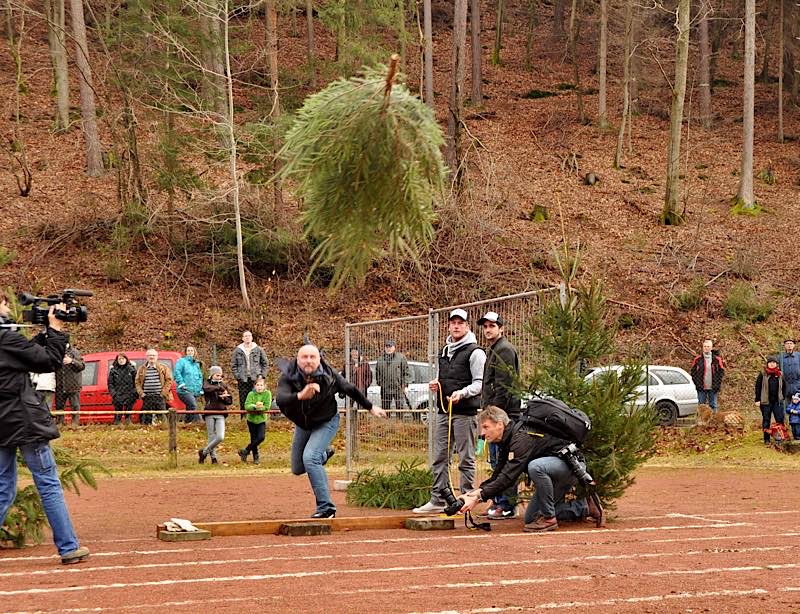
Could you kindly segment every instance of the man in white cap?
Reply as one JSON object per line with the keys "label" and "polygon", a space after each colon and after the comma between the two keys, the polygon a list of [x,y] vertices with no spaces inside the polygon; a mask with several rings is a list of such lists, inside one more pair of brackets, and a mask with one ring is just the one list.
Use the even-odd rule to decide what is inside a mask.
{"label": "man in white cap", "polygon": [[431,497],[428,503],[412,510],[419,514],[438,513],[444,510],[444,491],[449,488],[448,469],[452,452],[457,452],[459,459],[460,489],[462,493],[472,490],[475,476],[475,449],[477,430],[477,414],[480,407],[483,375],[486,357],[469,325],[467,311],[457,308],[450,312],[448,320],[449,336],[438,360],[438,378],[429,383],[437,398],[437,410],[432,469],[434,480]]}
{"label": "man in white cap", "polygon": [[[520,369],[517,350],[504,335],[504,322],[502,316],[493,311],[489,311],[477,322],[482,328],[484,338],[489,344],[484,372],[481,399],[481,407],[484,409],[490,406],[498,407],[504,410],[512,424],[518,419],[521,411],[520,398],[513,393],[515,378],[519,376]],[[487,511],[487,516],[492,519],[510,519],[515,517],[516,491],[516,483],[507,492],[494,498],[494,503]],[[489,460],[493,470],[497,463],[499,448],[497,443],[489,442]]]}

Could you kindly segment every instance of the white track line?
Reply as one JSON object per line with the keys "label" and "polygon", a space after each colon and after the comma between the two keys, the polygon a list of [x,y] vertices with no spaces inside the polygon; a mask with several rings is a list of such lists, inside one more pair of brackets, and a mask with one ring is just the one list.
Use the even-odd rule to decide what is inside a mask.
{"label": "white track line", "polygon": [[[64,587],[36,588],[8,590],[0,591],[0,596],[31,595],[78,592],[105,589],[136,588],[150,586],[167,586],[221,582],[233,582],[274,580],[382,573],[388,573],[471,568],[477,568],[508,565],[533,565],[577,563],[583,563],[587,561],[610,561],[666,558],[676,556],[681,557],[718,554],[732,554],[728,551],[723,552],[703,550],[680,552],[660,552],[605,555],[584,555],[562,558],[551,558],[465,562],[432,565],[371,568],[337,569],[314,571],[188,578],[105,584],[79,585]],[[778,547],[759,547],[736,550],[735,553],[793,550],[792,545]],[[771,570],[796,567],[800,564],[777,564],[754,567],[748,570]],[[392,590],[400,590],[403,588],[395,585]],[[713,568],[718,572],[720,568]]]}
{"label": "white track line", "polygon": [[488,614],[497,612],[576,609],[625,604],[664,602],[679,600],[722,597],[727,598],[733,598],[757,595],[768,595],[776,591],[783,592],[800,590],[800,587],[770,587],[769,589],[759,588],[744,590],[727,590],[688,592],[621,598],[615,598],[602,600],[549,603],[545,603],[532,606],[513,606],[478,608],[466,610],[450,610],[415,612],[409,614]]}

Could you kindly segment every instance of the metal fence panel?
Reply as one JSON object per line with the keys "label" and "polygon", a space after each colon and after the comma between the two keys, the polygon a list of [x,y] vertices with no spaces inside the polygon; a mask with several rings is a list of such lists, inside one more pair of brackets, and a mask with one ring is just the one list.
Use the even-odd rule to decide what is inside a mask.
{"label": "metal fence panel", "polygon": [[[504,318],[504,334],[518,350],[523,377],[530,372],[539,354],[533,329],[535,317],[543,308],[545,296],[557,291],[557,287],[540,290],[429,310],[429,314],[385,320],[345,324],[345,354],[349,357],[352,350],[359,350],[370,366],[373,380],[366,393],[373,404],[380,406],[391,402],[391,407],[384,407],[389,413],[388,421],[375,419],[366,410],[350,407],[349,400],[341,402],[346,408],[346,465],[348,477],[367,467],[393,468],[402,460],[429,464],[432,456],[434,398],[427,383],[436,376],[438,356],[447,336],[448,313],[457,306],[467,311],[472,329],[481,345],[485,343],[476,321],[487,311],[496,311]],[[379,363],[386,360],[384,346],[387,340],[395,342],[395,351],[404,355],[409,367],[411,383],[399,399],[393,399],[382,390],[376,377]],[[477,480],[483,480],[489,475],[488,458],[485,453],[478,463]],[[457,461],[451,469],[452,483],[458,484]],[[352,381],[351,364],[349,360],[345,375]]]}

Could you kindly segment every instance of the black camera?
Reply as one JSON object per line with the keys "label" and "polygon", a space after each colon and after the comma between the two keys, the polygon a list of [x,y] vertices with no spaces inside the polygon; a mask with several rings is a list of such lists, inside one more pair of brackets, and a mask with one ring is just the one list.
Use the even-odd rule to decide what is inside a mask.
{"label": "black camera", "polygon": [[578,447],[575,443],[570,443],[569,445],[559,450],[557,454],[569,467],[578,480],[585,485],[591,484],[595,481],[580,463],[583,460],[580,454]]}
{"label": "black camera", "polygon": [[462,498],[456,498],[450,487],[446,487],[442,493],[442,496],[445,502],[445,506],[444,513],[448,516],[452,516],[459,513],[466,501]]}
{"label": "black camera", "polygon": [[24,292],[19,294],[19,304],[32,307],[22,312],[23,321],[36,325],[47,325],[50,306],[62,303],[66,304],[66,309],[56,309],[54,313],[55,317],[62,321],[79,323],[86,322],[88,318],[88,310],[86,306],[80,304],[77,297],[90,297],[94,294],[89,290],[65,289],[59,294],[50,295],[46,297],[40,297]]}

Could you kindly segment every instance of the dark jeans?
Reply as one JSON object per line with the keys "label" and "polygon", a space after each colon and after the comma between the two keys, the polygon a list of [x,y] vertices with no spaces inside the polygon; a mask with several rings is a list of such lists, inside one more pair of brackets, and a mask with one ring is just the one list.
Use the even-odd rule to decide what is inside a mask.
{"label": "dark jeans", "polygon": [[[494,506],[507,511],[514,511],[517,500],[517,484],[515,483],[501,494],[493,499]],[[500,447],[498,443],[489,442],[489,463],[493,471],[496,466]],[[509,422],[509,425],[514,424]]]}
{"label": "dark jeans", "polygon": [[774,415],[775,422],[780,423],[784,423],[784,410],[782,401],[779,401],[767,404],[761,404],[760,408],[762,416],[762,425],[764,442],[769,444],[770,436],[766,430],[770,428],[771,424],[771,419]]}
{"label": "dark jeans", "polygon": [[[245,409],[245,402],[248,395],[254,388],[255,382],[252,380],[243,381],[237,380],[238,389],[239,395],[239,402],[241,412],[247,411]],[[240,416],[241,420],[245,418],[246,414],[242,413]]]}
{"label": "dark jeans", "polygon": [[[73,412],[71,421],[73,425],[78,425],[80,417],[79,415],[80,409],[80,391],[74,392],[56,392],[55,401],[56,411],[65,411],[67,402],[69,402],[71,412]],[[65,424],[65,415],[60,415],[57,420],[58,424]]]}
{"label": "dark jeans", "polygon": [[800,440],[800,423],[790,423],[790,425],[792,433],[792,438],[795,440]]}
{"label": "dark jeans", "polygon": [[[182,390],[177,392],[179,399],[184,403],[187,411],[197,411],[198,405],[198,397],[186,390]],[[184,423],[201,422],[202,420],[200,414],[184,414]]]}
{"label": "dark jeans", "polygon": [[266,430],[266,422],[260,423],[254,423],[247,420],[247,424],[250,436],[250,442],[245,449],[248,453],[252,452],[254,461],[259,458],[258,446],[265,440]]}
{"label": "dark jeans", "polygon": [[[151,394],[143,396],[142,411],[147,411],[164,410],[166,406],[164,398],[159,394]],[[154,420],[154,414],[148,414],[142,413],[140,420],[140,424],[153,424]]]}
{"label": "dark jeans", "polygon": [[[115,412],[132,411],[137,398],[134,396],[124,398],[114,398],[113,401]],[[132,421],[132,414],[125,414],[115,413],[113,421],[114,424],[118,424],[121,422],[130,424]]]}

